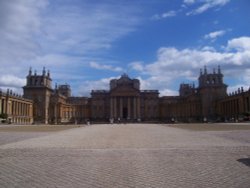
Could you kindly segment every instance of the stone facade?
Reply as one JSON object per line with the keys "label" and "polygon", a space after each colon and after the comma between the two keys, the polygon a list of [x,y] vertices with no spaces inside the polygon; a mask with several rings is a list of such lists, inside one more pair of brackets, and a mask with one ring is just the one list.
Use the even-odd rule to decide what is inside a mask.
{"label": "stone facade", "polygon": [[243,88],[239,88],[238,90],[229,94],[230,95],[217,102],[216,110],[218,115],[221,119],[223,121],[234,121],[241,120],[239,121],[245,120],[249,121],[250,119],[250,88],[248,91],[244,91],[244,89]]}
{"label": "stone facade", "polygon": [[22,97],[22,96],[12,92],[12,90],[7,90],[7,92],[4,92],[0,91],[0,111],[1,119],[0,117],[1,122],[13,123],[24,124],[29,124],[33,123],[33,104],[32,100],[26,99]]}
{"label": "stone facade", "polygon": [[157,120],[159,117],[159,94],[158,90],[140,90],[140,83],[138,79],[132,79],[127,76],[129,75],[123,74],[120,79],[114,79],[110,81],[110,90],[95,90],[91,92],[91,108],[92,116],[91,116],[93,120],[102,120],[100,121],[111,119],[112,120],[130,121],[153,120]]}
{"label": "stone facade", "polygon": [[220,100],[227,98],[227,85],[224,84],[223,80],[223,76],[219,66],[217,72],[213,69],[213,73],[208,73],[205,66],[204,71],[200,70],[199,83],[198,88],[195,88],[194,84],[190,85],[190,84],[180,84],[179,96],[170,96],[162,97],[160,103],[161,107],[160,116],[163,121],[177,121],[192,122],[209,121],[207,120],[215,121],[221,119],[221,114],[218,113],[216,106],[220,105]]}
{"label": "stone facade", "polygon": [[45,67],[42,72],[42,75],[37,75],[37,74],[36,70],[32,76],[32,72],[30,68],[29,73],[26,78],[27,82],[26,81],[26,86],[23,87],[24,94],[24,98],[28,99],[33,100],[33,110],[34,122],[39,123],[43,123],[48,124],[49,114],[49,109],[51,97],[53,90],[51,85],[52,79],[51,80],[49,70],[46,74]]}
{"label": "stone facade", "polygon": [[159,90],[140,90],[140,81],[137,79],[131,79],[128,75],[124,74],[118,79],[111,79],[109,90],[92,90],[90,97],[72,97],[70,85],[59,85],[52,88],[52,80],[50,76],[50,72],[43,69],[41,76],[35,72],[29,71],[26,84],[23,88],[24,92],[23,97],[12,94],[10,92],[6,94],[0,93],[1,101],[0,110],[1,114],[7,113],[13,123],[33,123],[53,124],[72,123],[85,123],[89,121],[96,122],[116,122],[120,121],[127,122],[136,122],[140,121],[145,122],[171,122],[175,121],[182,122],[221,121],[244,119],[250,117],[250,91],[243,91],[243,88],[231,94],[227,95],[227,86],[223,81],[223,76],[220,67],[209,74],[206,67],[200,73],[198,80],[198,88],[193,84],[189,84],[181,83],[179,91],[179,96],[165,96],[159,97]]}

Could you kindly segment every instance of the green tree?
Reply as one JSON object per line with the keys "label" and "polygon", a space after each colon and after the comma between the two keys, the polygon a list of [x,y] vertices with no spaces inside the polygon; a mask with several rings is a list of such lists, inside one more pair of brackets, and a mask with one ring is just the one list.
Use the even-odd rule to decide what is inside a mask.
{"label": "green tree", "polygon": [[3,114],[0,114],[0,118],[5,119],[9,118],[7,117],[9,116],[5,113],[1,113]]}

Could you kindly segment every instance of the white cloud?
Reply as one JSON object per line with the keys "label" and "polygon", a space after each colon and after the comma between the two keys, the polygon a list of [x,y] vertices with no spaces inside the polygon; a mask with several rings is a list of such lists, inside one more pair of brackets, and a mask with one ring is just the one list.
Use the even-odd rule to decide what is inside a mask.
{"label": "white cloud", "polygon": [[91,91],[94,90],[108,90],[109,88],[109,84],[111,79],[115,79],[117,77],[110,77],[108,78],[103,78],[99,80],[88,81],[84,81],[81,85],[78,90],[79,90],[79,94],[85,96],[90,96]]}
{"label": "white cloud", "polygon": [[[25,77],[30,66],[41,70],[43,66],[49,67],[53,75],[53,79],[57,80],[61,78],[56,76],[65,75],[71,70],[78,72],[80,68],[89,64],[92,59],[97,59],[96,56],[104,53],[111,48],[116,41],[121,38],[134,31],[140,23],[140,18],[138,8],[133,4],[114,3],[106,2],[92,4],[90,1],[76,1],[69,3],[66,1],[55,2],[51,0],[27,0],[25,1],[13,0],[11,1],[0,1],[0,59],[1,67],[6,67],[0,70],[0,75],[5,76],[9,74],[15,75],[18,77]],[[107,69],[112,68],[116,71],[122,71],[117,67],[103,66]],[[7,87],[7,81],[0,83],[0,87]],[[18,81],[20,88],[24,85]],[[65,77],[70,77],[71,72]]]}
{"label": "white cloud", "polygon": [[160,96],[177,96],[180,94],[175,90],[168,89],[164,89],[160,91]]}
{"label": "white cloud", "polygon": [[[249,81],[249,76],[250,70],[249,66],[250,60],[250,49],[248,45],[248,40],[250,40],[250,37],[240,37],[228,41],[227,50],[230,46],[230,51],[226,51],[222,52],[210,47],[205,46],[199,49],[192,49],[188,48],[180,50],[173,47],[163,47],[158,50],[157,54],[157,58],[155,62],[148,64],[139,64],[139,70],[137,63],[136,66],[132,66],[135,70],[140,71],[141,69],[140,75],[148,75],[146,82],[148,87],[152,88],[152,86],[159,89],[162,92],[174,87],[173,83],[176,84],[176,80],[188,80],[191,82],[196,81],[199,74],[199,69],[205,66],[205,65],[212,69],[218,67],[216,66],[221,65],[223,73],[228,76],[232,79],[240,79],[237,75],[241,75],[242,79],[241,81],[243,85],[247,85]],[[232,70],[234,71],[232,74]]]}
{"label": "white cloud", "polygon": [[[143,90],[151,90],[149,89],[158,90],[159,88],[160,96],[167,95],[176,95],[179,93],[175,91],[161,86],[165,83],[166,83],[166,81],[164,77],[160,76],[158,77],[154,76],[147,79],[144,79],[140,77],[138,77],[136,78],[140,80],[140,89]],[[94,90],[109,90],[109,86],[111,78],[112,79],[119,79],[120,77],[121,76],[117,77],[114,77],[104,78],[97,80],[89,81],[85,81],[79,85],[81,85],[79,91],[80,95],[86,96],[90,96],[91,91]]]}
{"label": "white cloud", "polygon": [[158,20],[166,18],[173,17],[177,15],[177,12],[172,10],[161,14],[157,14],[153,15],[151,19],[154,20]]}
{"label": "white cloud", "polygon": [[[80,2],[82,3],[76,4],[59,5],[53,9],[51,8],[48,9],[48,15],[43,19],[44,29],[43,41],[45,38],[45,42],[41,41],[41,45],[46,47],[48,50],[52,50],[55,52],[60,52],[71,51],[76,54],[85,54],[91,52],[96,52],[96,50],[105,50],[111,48],[113,42],[122,37],[135,30],[139,23],[139,18],[136,14],[136,8],[130,5],[128,7],[118,3],[110,4],[100,3],[94,4],[84,1]],[[53,48],[47,48],[48,46],[53,46]]]}
{"label": "white cloud", "polygon": [[5,92],[8,89],[13,90],[15,92],[20,93],[18,94],[22,93],[20,86],[24,86],[24,85],[26,81],[24,78],[19,78],[19,77],[8,74],[6,75],[1,75],[0,78],[0,86],[1,86],[0,88],[4,90]]}
{"label": "white cloud", "polygon": [[170,95],[174,95],[177,94],[176,92],[170,89],[167,89],[166,86],[166,84],[164,88],[163,85],[167,83],[164,77],[160,76],[159,77],[155,76],[151,76],[151,77],[144,79],[142,77],[138,77],[136,78],[140,80],[140,89],[143,90],[159,90],[160,96],[166,95],[166,94]]}
{"label": "white cloud", "polygon": [[198,4],[198,7],[195,8],[187,13],[187,15],[195,15],[203,13],[210,9],[215,8],[221,7],[225,5],[231,1],[229,0],[199,0],[195,1],[189,0],[184,0],[184,2],[186,5],[190,5],[194,6],[194,5]]}
{"label": "white cloud", "polygon": [[94,68],[100,70],[107,70],[111,71],[120,72],[125,71],[120,67],[116,67],[109,65],[100,64],[95,62],[90,62],[89,64],[91,68]]}
{"label": "white cloud", "polygon": [[25,80],[24,78],[20,78],[12,75],[4,75],[6,76],[1,75],[0,78],[0,85],[5,86],[20,87],[18,86],[23,85],[25,84]]}
{"label": "white cloud", "polygon": [[205,35],[204,38],[207,39],[211,39],[209,40],[215,41],[217,38],[222,36],[225,35],[226,31],[227,30],[219,30],[217,31],[211,32]]}
{"label": "white cloud", "polygon": [[159,95],[161,96],[168,95],[177,95],[178,93],[177,91],[167,88],[168,87],[169,79],[167,77],[160,75],[159,75],[150,76],[150,77],[146,79],[139,77],[138,78],[140,81],[141,89],[144,90],[151,90],[149,89],[155,90],[159,90]]}
{"label": "white cloud", "polygon": [[143,62],[137,61],[133,62],[132,62],[128,65],[131,69],[141,72],[143,72],[144,69]]}
{"label": "white cloud", "polygon": [[76,63],[80,62],[84,63],[84,59],[80,57],[70,56],[69,56],[65,54],[49,54],[49,53],[42,56],[37,56],[37,57],[33,59],[29,62],[27,63],[33,64],[37,67],[38,66],[42,67],[43,66],[47,67],[54,68],[58,67],[60,64],[60,67],[70,66],[71,67],[75,67],[73,66],[77,64]]}
{"label": "white cloud", "polygon": [[176,16],[176,11],[172,11],[174,10],[167,12],[162,14],[163,19],[164,18]]}
{"label": "white cloud", "polygon": [[188,5],[195,3],[195,0],[184,0],[183,3],[186,4],[190,4]]}
{"label": "white cloud", "polygon": [[40,0],[36,1],[32,0],[26,1],[22,1],[14,0],[12,1],[0,1],[0,41],[1,39],[0,48],[0,61],[3,66],[7,64],[10,66],[15,65],[21,61],[33,58],[35,57],[40,48],[39,44],[32,38],[39,33],[41,28],[40,11],[44,9],[47,5],[47,1]]}
{"label": "white cloud", "polygon": [[[140,24],[139,9],[134,4],[108,3],[101,3],[95,4],[88,1],[74,1],[74,3],[66,3],[62,1],[55,6],[54,1],[50,0],[29,0],[23,1],[13,0],[11,1],[0,1],[0,61],[2,69],[0,69],[0,87],[3,88],[9,87],[14,88],[20,87],[24,85],[24,79],[30,66],[41,70],[43,66],[50,68],[54,80],[60,81],[70,79],[83,79],[79,72],[89,71],[89,66],[96,69],[103,69],[117,72],[122,71],[122,68],[106,61],[96,58],[97,55],[101,55],[111,49],[116,41],[134,31]],[[244,78],[243,83],[249,82],[250,42],[250,38],[246,36],[229,40],[223,52],[219,51],[209,46],[205,46],[198,49],[178,49],[174,47],[163,47],[158,50],[156,61],[148,64],[141,62],[133,62],[128,66],[142,75],[141,84],[143,89],[158,89],[164,93],[173,93],[172,85],[178,78],[193,80],[197,79],[199,69],[205,65],[216,67],[219,63],[229,75],[232,68],[235,72],[231,75],[240,75]],[[231,1],[229,0],[183,0],[188,10],[192,9],[189,14],[199,14],[211,9],[222,7]],[[97,89],[108,88],[109,78],[99,80],[84,82],[81,89],[82,93],[89,93],[92,88]],[[185,9],[176,11],[169,11],[165,13],[155,15],[155,19],[161,19],[175,16]],[[222,35],[209,33],[208,37],[215,39]],[[96,62],[104,62],[103,65]]]}
{"label": "white cloud", "polygon": [[239,37],[241,38],[236,38],[228,41],[228,46],[227,44],[228,49],[235,49],[239,51],[250,51],[250,37]]}
{"label": "white cloud", "polygon": [[[209,72],[213,72],[213,67],[217,70],[217,66],[220,65],[223,73],[227,80],[234,79],[234,80],[239,79],[238,75],[241,75],[239,82],[243,84],[240,86],[238,84],[234,85],[226,82],[226,84],[229,84],[228,92],[235,90],[234,89],[242,86],[246,89],[249,83],[250,73],[249,63],[250,61],[250,50],[248,47],[247,42],[250,38],[250,37],[240,37],[228,41],[226,48],[231,50],[219,51],[210,46],[205,46],[198,49],[193,49],[187,48],[183,49],[179,49],[172,47],[162,47],[157,52],[157,57],[156,61],[148,64],[138,61],[133,62],[128,65],[128,67],[136,72],[141,84],[141,89],[155,89],[159,90],[161,96],[167,96],[178,95],[178,82],[188,81],[191,83],[195,82],[197,84],[200,68],[202,68],[206,65]],[[82,84],[85,87],[80,87],[81,94],[88,94],[93,89],[109,89],[109,83],[112,78],[103,79],[92,81],[87,81]],[[97,67],[101,66],[97,63]]]}
{"label": "white cloud", "polygon": [[201,51],[208,51],[215,52],[216,50],[214,47],[210,46],[205,46],[201,48]]}

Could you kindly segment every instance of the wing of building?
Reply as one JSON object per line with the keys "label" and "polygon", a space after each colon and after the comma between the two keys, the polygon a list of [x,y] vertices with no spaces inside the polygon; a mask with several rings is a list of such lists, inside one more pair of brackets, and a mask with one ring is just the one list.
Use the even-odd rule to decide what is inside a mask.
{"label": "wing of building", "polygon": [[231,94],[227,94],[227,86],[224,82],[222,73],[220,67],[216,70],[214,69],[212,73],[208,73],[206,67],[201,71],[198,80],[198,88],[193,84],[180,84],[179,96],[167,96],[159,97],[159,90],[140,90],[140,80],[130,78],[127,74],[123,74],[119,79],[114,79],[110,80],[110,86],[109,90],[91,90],[91,97],[72,97],[70,85],[59,85],[52,89],[52,80],[49,72],[44,69],[40,75],[30,70],[26,79],[26,85],[23,87],[24,95],[20,96],[13,94],[9,91],[6,93],[0,92],[0,115],[3,117],[8,117],[8,121],[15,123],[40,123],[44,124],[85,123],[89,121],[96,122],[117,122],[121,121],[128,122],[169,122],[173,121],[186,122],[218,121],[237,120],[250,115],[250,91],[245,91],[241,88]]}
{"label": "wing of building", "polygon": [[33,123],[33,101],[25,98],[22,96],[12,92],[11,90],[7,90],[7,92],[2,92],[0,89],[0,122],[24,124],[29,124]]}

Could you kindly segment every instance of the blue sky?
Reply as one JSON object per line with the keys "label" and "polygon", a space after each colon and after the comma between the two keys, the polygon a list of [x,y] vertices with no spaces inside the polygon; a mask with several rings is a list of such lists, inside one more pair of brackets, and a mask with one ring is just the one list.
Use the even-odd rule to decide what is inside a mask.
{"label": "blue sky", "polygon": [[250,70],[250,1],[245,0],[104,0],[12,0],[0,0],[0,86],[3,90],[10,88],[17,92],[21,93],[29,67],[41,74],[43,67],[49,68],[54,84],[70,84],[74,95],[81,96],[88,96],[92,89],[108,89],[110,79],[117,78],[125,72],[132,78],[137,78],[141,80],[141,89],[159,89],[161,95],[178,95],[179,83],[196,83],[201,68],[207,66],[209,73],[220,64],[223,73],[225,83],[229,85],[228,92],[234,91],[239,87],[249,88]]}

